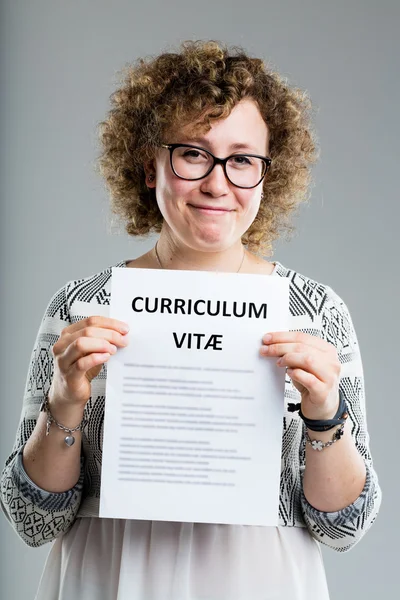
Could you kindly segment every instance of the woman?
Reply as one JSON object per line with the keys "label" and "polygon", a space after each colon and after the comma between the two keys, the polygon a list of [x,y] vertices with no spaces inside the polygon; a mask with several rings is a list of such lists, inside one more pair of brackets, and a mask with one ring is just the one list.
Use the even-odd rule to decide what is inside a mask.
{"label": "woman", "polygon": [[50,300],[38,333],[27,378],[22,415],[16,442],[1,477],[1,504],[14,529],[28,545],[37,546],[54,540],[36,596],[37,600],[78,597],[87,600],[134,599],[328,599],[319,541],[339,552],[351,549],[368,530],[377,515],[382,496],[371,458],[366,424],[362,365],[355,331],[346,305],[331,288],[261,256],[271,254],[272,243],[289,224],[288,218],[306,197],[316,150],[309,119],[310,100],[258,60],[214,42],[185,42],[177,54],[165,54],[129,67],[122,86],[112,95],[113,107],[100,129],[103,150],[98,163],[111,193],[113,210],[125,219],[128,234],[161,233],[154,249],[139,257],[112,265],[126,268],[212,270],[289,277],[291,330],[263,337],[260,347],[261,356],[274,357],[281,368],[286,370],[279,517],[279,527],[267,527],[98,519],[106,366],[109,357],[135,339],[124,324],[108,317],[112,267],[84,279],[67,282]]}

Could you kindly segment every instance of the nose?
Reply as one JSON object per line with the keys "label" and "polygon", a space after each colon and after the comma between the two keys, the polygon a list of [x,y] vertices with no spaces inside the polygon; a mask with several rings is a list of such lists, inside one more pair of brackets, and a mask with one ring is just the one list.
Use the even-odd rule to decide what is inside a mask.
{"label": "nose", "polygon": [[208,193],[215,197],[223,195],[229,193],[229,182],[226,177],[224,170],[223,165],[219,164],[216,164],[211,172],[202,180],[201,187],[201,192]]}

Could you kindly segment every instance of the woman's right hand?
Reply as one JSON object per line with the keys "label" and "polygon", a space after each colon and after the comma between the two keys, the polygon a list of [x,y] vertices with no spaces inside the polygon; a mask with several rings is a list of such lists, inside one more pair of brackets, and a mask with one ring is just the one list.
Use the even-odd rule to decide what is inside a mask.
{"label": "woman's right hand", "polygon": [[127,336],[128,328],[125,323],[111,318],[100,316],[90,316],[63,329],[59,338],[52,348],[54,359],[54,373],[48,397],[50,406],[60,414],[82,411],[91,394],[91,380],[101,372],[102,366],[119,347],[126,347],[128,343]]}

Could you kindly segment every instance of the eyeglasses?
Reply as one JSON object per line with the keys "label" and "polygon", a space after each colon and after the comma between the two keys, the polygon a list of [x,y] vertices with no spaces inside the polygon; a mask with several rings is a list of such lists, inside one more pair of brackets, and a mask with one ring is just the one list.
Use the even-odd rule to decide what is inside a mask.
{"label": "eyeglasses", "polygon": [[170,162],[172,170],[177,177],[187,180],[198,180],[204,178],[212,171],[216,164],[221,164],[228,180],[237,187],[244,188],[253,188],[260,184],[267,172],[271,164],[272,160],[268,157],[252,154],[233,154],[224,159],[218,158],[208,151],[203,148],[188,144],[161,144],[161,146],[170,150]]}

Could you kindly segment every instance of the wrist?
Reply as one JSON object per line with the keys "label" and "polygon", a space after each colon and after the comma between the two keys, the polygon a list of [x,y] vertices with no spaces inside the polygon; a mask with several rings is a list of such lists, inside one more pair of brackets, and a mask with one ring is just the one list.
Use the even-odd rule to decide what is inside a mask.
{"label": "wrist", "polygon": [[348,416],[346,400],[342,392],[339,389],[339,405],[336,413],[332,419],[309,419],[302,411],[303,406],[300,403],[296,404],[288,404],[288,411],[291,412],[298,411],[300,417],[304,422],[308,430],[322,432],[331,430],[336,426],[344,424]]}
{"label": "wrist", "polygon": [[336,404],[332,408],[322,407],[321,408],[313,407],[310,411],[310,407],[305,408],[301,407],[302,414],[306,419],[311,420],[332,420],[337,413],[340,405],[340,398],[338,393],[336,400]]}
{"label": "wrist", "polygon": [[324,442],[326,442],[332,439],[332,435],[342,426],[338,425],[333,428],[326,431],[317,431],[310,429],[306,426],[306,431],[308,436],[312,441],[315,440],[320,440]]}
{"label": "wrist", "polygon": [[64,402],[57,402],[56,398],[51,398],[49,395],[48,400],[48,408],[50,411],[53,418],[65,427],[73,429],[82,421],[84,414],[84,407],[73,405],[68,405]]}

